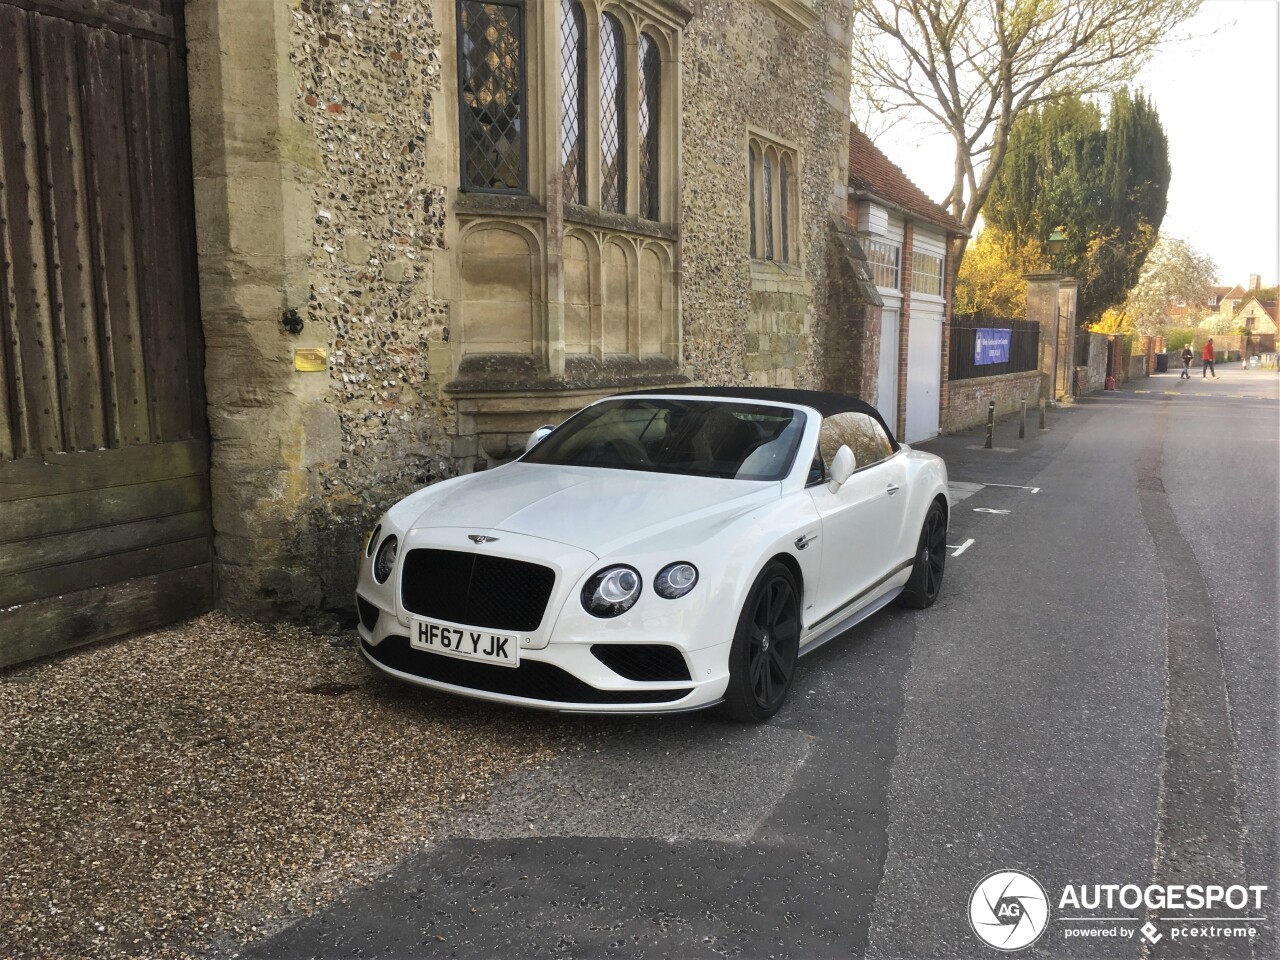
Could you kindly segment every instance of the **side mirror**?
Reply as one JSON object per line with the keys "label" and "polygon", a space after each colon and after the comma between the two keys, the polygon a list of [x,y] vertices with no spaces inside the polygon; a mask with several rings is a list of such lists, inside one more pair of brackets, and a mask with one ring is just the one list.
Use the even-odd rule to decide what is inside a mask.
{"label": "side mirror", "polygon": [[849,445],[842,445],[836,453],[831,463],[829,489],[834,493],[845,483],[856,469],[856,458]]}
{"label": "side mirror", "polygon": [[531,450],[555,429],[550,425],[543,425],[533,431],[527,440],[524,448],[526,453]]}

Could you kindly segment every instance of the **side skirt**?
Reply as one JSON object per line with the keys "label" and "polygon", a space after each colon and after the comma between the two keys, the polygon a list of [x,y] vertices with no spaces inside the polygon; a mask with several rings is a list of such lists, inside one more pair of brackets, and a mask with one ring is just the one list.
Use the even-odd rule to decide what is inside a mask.
{"label": "side skirt", "polygon": [[880,597],[831,626],[824,629],[799,649],[798,655],[802,657],[816,650],[827,642],[851,628],[892,602],[902,591],[904,587],[900,586],[888,591]]}

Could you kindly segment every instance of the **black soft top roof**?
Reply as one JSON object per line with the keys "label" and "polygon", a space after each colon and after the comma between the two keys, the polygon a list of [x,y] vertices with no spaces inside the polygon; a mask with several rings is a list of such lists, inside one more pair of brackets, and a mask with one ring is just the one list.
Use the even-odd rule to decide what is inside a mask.
{"label": "black soft top roof", "polygon": [[695,398],[718,398],[748,400],[759,400],[811,407],[817,410],[824,418],[838,413],[851,412],[866,414],[874,418],[884,429],[895,451],[900,448],[897,440],[877,409],[861,399],[831,392],[800,389],[767,387],[698,387],[694,388],[654,388],[630,392],[623,395],[656,395],[687,396]]}

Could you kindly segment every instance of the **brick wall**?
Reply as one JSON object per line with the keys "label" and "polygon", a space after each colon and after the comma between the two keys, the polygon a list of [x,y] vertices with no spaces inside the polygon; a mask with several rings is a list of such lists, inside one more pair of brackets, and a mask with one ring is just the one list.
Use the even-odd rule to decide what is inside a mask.
{"label": "brick wall", "polygon": [[989,400],[995,400],[997,417],[1018,411],[1023,400],[1027,401],[1028,409],[1038,408],[1042,378],[1038,370],[990,377],[951,381],[949,385],[949,404],[942,412],[941,432],[956,432],[985,422]]}

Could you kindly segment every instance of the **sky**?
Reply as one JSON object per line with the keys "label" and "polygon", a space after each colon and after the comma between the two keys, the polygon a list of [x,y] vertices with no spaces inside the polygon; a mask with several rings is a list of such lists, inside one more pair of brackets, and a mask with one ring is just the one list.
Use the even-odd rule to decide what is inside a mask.
{"label": "sky", "polygon": [[[1186,25],[1187,38],[1159,51],[1137,80],[1156,106],[1169,141],[1172,177],[1162,234],[1182,238],[1218,263],[1220,283],[1246,285],[1250,274],[1261,274],[1265,286],[1280,280],[1280,212],[1277,199],[1278,151],[1277,54],[1280,50],[1280,4],[1273,0],[1207,0],[1198,16]],[[875,137],[877,145],[931,198],[941,199],[950,187],[950,140],[932,137],[921,140],[920,132],[905,123]]]}

